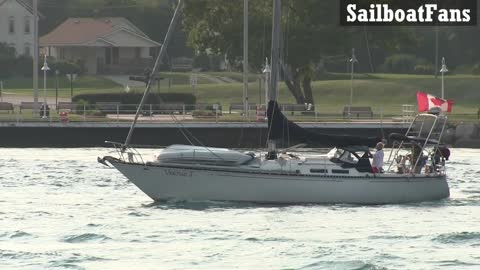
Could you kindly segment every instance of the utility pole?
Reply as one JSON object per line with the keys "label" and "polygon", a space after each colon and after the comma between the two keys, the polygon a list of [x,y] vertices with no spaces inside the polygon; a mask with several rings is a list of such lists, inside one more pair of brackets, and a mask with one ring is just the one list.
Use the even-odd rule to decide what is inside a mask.
{"label": "utility pole", "polygon": [[438,76],[438,68],[439,50],[439,29],[437,24],[435,27],[435,78],[439,77]]}
{"label": "utility pole", "polygon": [[243,48],[243,95],[244,115],[244,119],[248,119],[249,106],[248,103],[248,0],[244,0],[244,19]]}
{"label": "utility pole", "polygon": [[358,61],[355,55],[355,50],[356,49],[352,48],[352,58],[349,60],[351,64],[351,80],[350,103],[348,113],[349,117],[351,113],[351,108],[353,104],[353,91],[354,73],[354,64],[358,62]]}
{"label": "utility pole", "polygon": [[38,91],[38,61],[39,57],[38,34],[38,0],[33,0],[33,23],[34,25],[33,30],[34,34],[33,41],[33,74],[34,106],[34,114],[36,114],[37,113],[39,108],[38,103],[38,99],[39,95]]}

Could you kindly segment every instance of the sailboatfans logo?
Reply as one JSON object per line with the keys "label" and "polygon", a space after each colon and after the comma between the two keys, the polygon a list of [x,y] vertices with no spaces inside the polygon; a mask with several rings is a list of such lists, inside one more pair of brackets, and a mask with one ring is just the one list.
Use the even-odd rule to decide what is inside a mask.
{"label": "sailboatfans logo", "polygon": [[452,112],[452,110],[454,102],[453,100],[448,100],[442,99],[432,95],[422,92],[418,92],[417,95],[418,106],[419,112],[427,112],[434,108],[439,108],[441,111],[446,112]]}
{"label": "sailboatfans logo", "polygon": [[472,26],[477,24],[477,0],[382,0],[340,0],[340,24],[343,26],[368,25],[424,25]]}

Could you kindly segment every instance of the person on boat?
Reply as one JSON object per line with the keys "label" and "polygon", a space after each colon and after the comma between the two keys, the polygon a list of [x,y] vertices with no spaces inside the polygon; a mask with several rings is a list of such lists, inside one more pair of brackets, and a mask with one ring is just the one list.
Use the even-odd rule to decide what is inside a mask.
{"label": "person on boat", "polygon": [[384,143],[382,142],[378,142],[375,147],[376,151],[373,155],[372,168],[374,173],[382,173],[384,172],[383,168],[384,154],[383,150],[384,146]]}
{"label": "person on boat", "polygon": [[424,156],[422,147],[417,143],[416,142],[412,142],[412,156],[411,165],[415,167],[412,170],[413,173],[419,174],[424,166],[426,165],[426,161],[429,157]]}

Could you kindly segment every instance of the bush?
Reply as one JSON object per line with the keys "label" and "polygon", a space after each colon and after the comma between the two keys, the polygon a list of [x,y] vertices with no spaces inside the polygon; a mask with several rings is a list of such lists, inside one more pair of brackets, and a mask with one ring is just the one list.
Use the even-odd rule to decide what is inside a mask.
{"label": "bush", "polygon": [[196,56],[193,61],[193,67],[201,69],[201,71],[206,71],[210,70],[210,60],[207,54],[201,54],[197,56]]}
{"label": "bush", "polygon": [[75,110],[74,110],[76,114],[84,114],[84,109],[88,112],[91,108],[92,107],[89,102],[83,99],[81,99],[77,101],[74,102],[76,103]]}
{"label": "bush", "polygon": [[15,56],[15,48],[9,46],[5,43],[0,43],[0,78],[5,79],[10,77],[15,74],[14,73],[13,67],[15,66],[16,57]]}
{"label": "bush", "polygon": [[471,71],[473,73],[471,74],[478,75],[480,74],[480,63],[479,65],[478,63],[474,65]]}
{"label": "bush", "polygon": [[414,72],[414,69],[418,62],[416,57],[414,55],[408,54],[395,54],[386,58],[384,63],[382,67],[383,71],[387,72],[396,73],[401,73],[410,74]]}
{"label": "bush", "polygon": [[58,69],[61,75],[70,74],[83,74],[84,70],[81,66],[75,63],[67,61],[58,61],[54,62],[49,65],[51,70],[53,70],[53,71]]}
{"label": "bush", "polygon": [[[14,71],[15,75],[17,75],[27,77],[31,77],[33,74],[33,61],[32,57],[23,56],[19,56],[16,60],[14,67]],[[39,65],[38,70],[40,70],[43,65],[43,61],[41,64],[39,61]]]}
{"label": "bush", "polygon": [[[98,94],[83,94],[77,95],[73,97],[73,101],[76,102],[83,100],[91,104],[99,102],[119,102],[123,104],[139,104],[143,96],[143,93],[102,93]],[[196,98],[193,94],[177,93],[168,93],[154,94],[150,93],[145,103],[146,104],[173,103],[196,104]]]}
{"label": "bush", "polygon": [[435,69],[433,65],[427,64],[417,64],[414,69],[414,73],[417,74],[421,74],[426,75],[433,74],[435,73]]}

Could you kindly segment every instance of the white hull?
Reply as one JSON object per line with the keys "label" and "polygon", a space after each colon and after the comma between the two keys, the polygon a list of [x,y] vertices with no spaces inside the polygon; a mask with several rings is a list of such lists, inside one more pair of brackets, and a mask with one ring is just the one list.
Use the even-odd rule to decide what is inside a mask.
{"label": "white hull", "polygon": [[371,174],[359,176],[295,175],[236,170],[230,169],[160,165],[146,165],[131,163],[126,163],[116,160],[107,160],[140,189],[154,200],[166,200],[170,199],[185,200],[207,200],[276,203],[332,203],[377,204],[405,203],[436,200],[449,197],[449,189],[445,175],[437,176],[412,176],[389,174]]}

